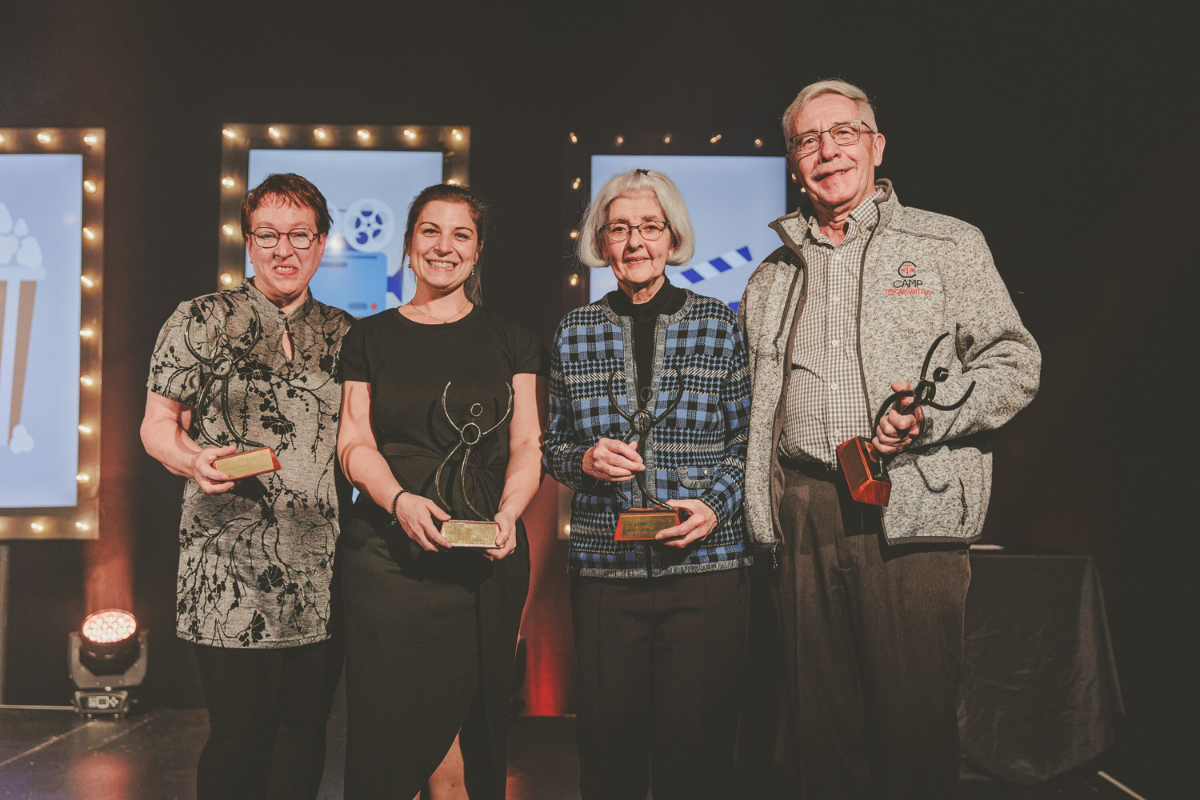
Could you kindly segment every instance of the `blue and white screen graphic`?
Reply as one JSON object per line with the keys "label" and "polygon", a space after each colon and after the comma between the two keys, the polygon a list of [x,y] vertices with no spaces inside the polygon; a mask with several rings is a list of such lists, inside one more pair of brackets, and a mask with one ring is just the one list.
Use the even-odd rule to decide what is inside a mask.
{"label": "blue and white screen graphic", "polygon": [[[410,202],[423,188],[443,181],[443,153],[425,152],[251,149],[249,153],[248,186],[257,186],[269,173],[296,173],[310,180],[325,196],[332,218],[332,226],[322,262],[309,286],[314,298],[360,317],[402,304],[414,292],[412,274],[402,270],[404,226]],[[253,276],[253,269],[247,257],[246,276]]]}
{"label": "blue and white screen graphic", "polygon": [[[657,170],[669,176],[679,189],[687,205],[696,236],[696,248],[692,263],[679,267],[667,266],[666,275],[673,284],[724,301],[736,310],[749,276],[764,257],[781,245],[779,238],[767,225],[786,212],[786,163],[783,157],[729,156],[657,156],[606,155],[591,157],[591,184],[593,195],[613,176],[637,168]],[[590,295],[592,302],[618,287],[610,268],[592,269],[590,276]]]}
{"label": "blue and white screen graphic", "polygon": [[80,298],[82,207],[82,155],[0,155],[0,509],[55,507],[74,507],[77,503],[80,340]]}

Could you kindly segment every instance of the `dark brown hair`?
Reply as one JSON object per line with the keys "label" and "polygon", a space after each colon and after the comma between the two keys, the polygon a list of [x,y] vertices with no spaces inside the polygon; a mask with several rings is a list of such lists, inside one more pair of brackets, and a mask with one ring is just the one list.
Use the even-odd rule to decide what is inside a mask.
{"label": "dark brown hair", "polygon": [[241,208],[241,228],[244,239],[251,234],[250,217],[270,196],[276,198],[285,204],[300,208],[310,208],[316,214],[317,234],[324,235],[329,232],[331,225],[331,218],[325,198],[314,184],[303,177],[292,173],[274,173],[268,175],[262,182],[247,193],[243,200]]}
{"label": "dark brown hair", "polygon": [[[459,203],[464,205],[468,208],[477,231],[477,250],[483,247],[491,214],[488,204],[474,191],[462,186],[447,184],[434,184],[421,191],[411,203],[406,224],[404,247],[407,255],[416,223],[421,212],[428,203],[436,201]],[[482,302],[480,261],[477,261],[472,273],[465,282],[464,291],[468,300],[477,305]]]}

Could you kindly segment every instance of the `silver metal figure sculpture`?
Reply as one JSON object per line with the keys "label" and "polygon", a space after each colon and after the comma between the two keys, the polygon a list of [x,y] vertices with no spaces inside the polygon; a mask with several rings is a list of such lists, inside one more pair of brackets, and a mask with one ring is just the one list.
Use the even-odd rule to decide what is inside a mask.
{"label": "silver metal figure sculpture", "polygon": [[465,448],[459,470],[459,479],[461,494],[466,505],[479,521],[488,519],[472,505],[466,490],[466,471],[472,448],[508,420],[513,408],[514,393],[511,384],[506,383],[508,394],[507,409],[501,418],[490,428],[484,431],[475,420],[482,415],[483,406],[477,402],[468,409],[472,419],[461,426],[455,423],[448,410],[447,397],[452,382],[448,382],[444,389],[441,402],[444,413],[449,423],[459,435],[460,440],[449,452],[440,465],[435,475],[435,490],[442,507],[452,513],[450,506],[442,492],[442,474],[444,469],[460,449]]}

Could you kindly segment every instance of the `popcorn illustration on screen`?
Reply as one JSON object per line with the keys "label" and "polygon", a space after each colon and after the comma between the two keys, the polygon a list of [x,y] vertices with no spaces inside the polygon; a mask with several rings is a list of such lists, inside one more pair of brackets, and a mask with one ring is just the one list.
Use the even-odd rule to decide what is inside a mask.
{"label": "popcorn illustration on screen", "polygon": [[36,237],[32,236],[25,220],[21,218],[14,219],[6,203],[0,200],[0,433],[2,442],[15,454],[32,451],[34,439],[21,420],[37,283],[45,279],[46,272],[42,264],[42,252]]}

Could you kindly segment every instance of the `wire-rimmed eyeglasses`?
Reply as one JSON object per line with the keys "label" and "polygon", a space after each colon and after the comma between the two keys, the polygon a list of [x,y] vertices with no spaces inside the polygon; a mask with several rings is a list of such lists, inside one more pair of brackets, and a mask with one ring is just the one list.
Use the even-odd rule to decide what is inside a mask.
{"label": "wire-rimmed eyeglasses", "polygon": [[876,133],[869,128],[862,119],[837,123],[829,129],[821,131],[806,131],[792,136],[788,141],[789,146],[798,157],[803,157],[816,152],[821,149],[821,138],[822,134],[828,134],[835,144],[842,146],[852,145],[859,141],[862,129],[871,134]]}
{"label": "wire-rimmed eyeglasses", "polygon": [[295,249],[301,250],[311,248],[316,239],[319,235],[303,228],[294,229],[284,234],[273,229],[264,227],[254,230],[251,235],[258,246],[265,249],[271,249],[277,246],[282,236],[286,235],[291,246]]}
{"label": "wire-rimmed eyeglasses", "polygon": [[624,222],[617,222],[607,223],[602,226],[609,241],[618,242],[628,240],[633,230],[637,230],[643,239],[647,241],[657,241],[671,225],[666,220],[648,220],[638,225],[634,225]]}

